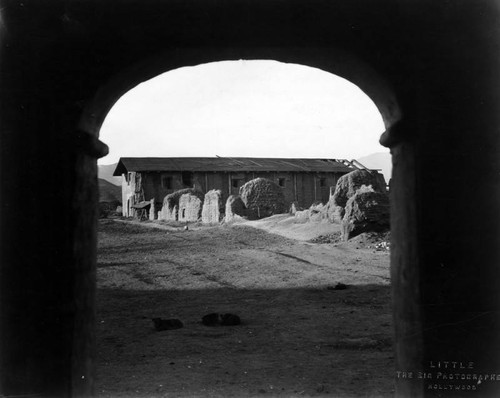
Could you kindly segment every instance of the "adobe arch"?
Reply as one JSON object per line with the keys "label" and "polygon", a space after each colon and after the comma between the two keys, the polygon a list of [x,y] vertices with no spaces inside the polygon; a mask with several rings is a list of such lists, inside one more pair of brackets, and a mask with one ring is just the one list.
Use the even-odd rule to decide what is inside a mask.
{"label": "adobe arch", "polygon": [[299,64],[316,68],[344,78],[357,86],[369,96],[380,111],[387,130],[401,118],[401,111],[398,104],[396,94],[388,82],[368,64],[347,51],[333,47],[311,48],[288,47],[280,48],[259,47],[253,48],[224,48],[183,48],[172,51],[163,51],[160,55],[143,60],[119,72],[99,87],[94,97],[87,105],[82,114],[79,125],[80,129],[92,135],[98,136],[99,130],[107,114],[117,100],[128,91],[144,81],[151,79],[161,74],[178,68],[220,61],[235,60],[272,60],[284,63]]}

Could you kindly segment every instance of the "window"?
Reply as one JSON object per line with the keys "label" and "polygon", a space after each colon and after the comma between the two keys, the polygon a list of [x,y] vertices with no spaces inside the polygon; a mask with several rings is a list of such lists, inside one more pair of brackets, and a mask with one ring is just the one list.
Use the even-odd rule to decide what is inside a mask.
{"label": "window", "polygon": [[319,183],[321,188],[322,187],[326,187],[326,178],[320,178]]}
{"label": "window", "polygon": [[188,171],[183,171],[182,174],[182,182],[185,187],[192,187],[193,183],[193,173]]}
{"label": "window", "polygon": [[163,177],[162,178],[162,187],[166,189],[172,189],[172,177],[170,176],[165,176]]}
{"label": "window", "polygon": [[285,183],[286,179],[284,178],[278,178],[278,185],[281,187],[285,187]]}
{"label": "window", "polygon": [[240,184],[240,180],[238,179],[232,179],[231,182],[233,188],[238,188]]}

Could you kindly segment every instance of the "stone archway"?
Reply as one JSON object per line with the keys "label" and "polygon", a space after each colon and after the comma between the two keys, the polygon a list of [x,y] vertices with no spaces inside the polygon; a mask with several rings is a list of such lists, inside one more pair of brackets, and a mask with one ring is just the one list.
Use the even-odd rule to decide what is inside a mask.
{"label": "stone archway", "polygon": [[276,49],[263,47],[250,48],[222,48],[177,49],[176,51],[165,51],[159,55],[145,60],[121,71],[99,87],[94,97],[87,104],[80,119],[79,128],[92,135],[97,135],[104,119],[115,102],[130,89],[143,82],[161,74],[180,67],[193,66],[212,62],[243,59],[248,60],[272,60],[284,63],[291,63],[314,67],[344,78],[357,86],[371,98],[381,113],[387,130],[401,118],[401,110],[398,104],[396,93],[387,80],[373,69],[370,65],[348,52],[334,47],[316,48],[280,48]]}

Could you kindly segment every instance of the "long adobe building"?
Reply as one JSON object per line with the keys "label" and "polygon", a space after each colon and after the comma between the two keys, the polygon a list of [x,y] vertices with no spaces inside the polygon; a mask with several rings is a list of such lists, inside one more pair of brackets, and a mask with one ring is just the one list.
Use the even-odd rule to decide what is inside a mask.
{"label": "long adobe building", "polygon": [[124,157],[119,160],[113,176],[123,176],[122,191],[123,215],[131,217],[134,213],[133,206],[141,202],[154,200],[157,208],[161,208],[164,196],[184,188],[194,188],[205,193],[213,189],[221,189],[223,202],[231,195],[238,195],[240,187],[250,180],[260,177],[269,179],[282,187],[287,203],[297,202],[301,207],[308,207],[315,202],[327,203],[330,193],[330,187],[334,187],[339,177],[361,166],[354,161],[334,159],[308,159],[228,157],[196,157],[140,158]]}

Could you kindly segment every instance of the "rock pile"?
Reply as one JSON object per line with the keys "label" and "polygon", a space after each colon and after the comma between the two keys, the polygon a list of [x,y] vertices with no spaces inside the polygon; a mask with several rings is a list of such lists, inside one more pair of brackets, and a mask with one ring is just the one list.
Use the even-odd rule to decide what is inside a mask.
{"label": "rock pile", "polygon": [[314,243],[322,244],[326,244],[339,243],[341,240],[341,232],[333,232],[333,233],[321,235],[309,240],[309,242]]}
{"label": "rock pile", "polygon": [[378,243],[373,247],[378,251],[383,251],[390,250],[390,243],[385,241]]}

